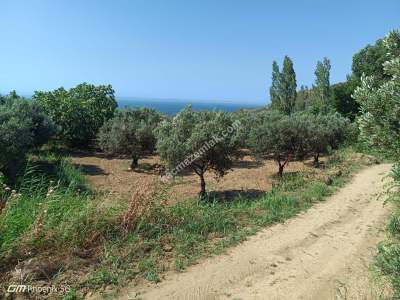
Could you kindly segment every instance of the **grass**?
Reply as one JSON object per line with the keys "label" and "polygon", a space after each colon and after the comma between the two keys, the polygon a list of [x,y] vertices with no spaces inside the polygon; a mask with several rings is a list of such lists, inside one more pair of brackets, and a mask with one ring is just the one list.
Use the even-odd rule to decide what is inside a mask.
{"label": "grass", "polygon": [[[87,251],[84,255],[80,254],[78,262],[74,269],[73,264],[63,264],[57,274],[52,275],[50,282],[55,283],[69,283],[74,289],[73,294],[66,295],[64,299],[76,299],[88,291],[102,289],[109,285],[117,287],[131,280],[147,280],[153,282],[161,281],[164,271],[173,269],[180,271],[194,263],[201,257],[221,253],[228,247],[236,245],[265,226],[284,221],[329,196],[349,179],[352,172],[361,167],[362,163],[351,159],[353,152],[350,148],[335,153],[325,165],[324,173],[329,174],[334,170],[341,169],[341,175],[332,177],[331,183],[326,183],[311,171],[307,174],[288,174],[269,192],[257,199],[250,199],[240,195],[231,201],[220,201],[216,198],[205,201],[187,200],[171,206],[162,205],[162,195],[140,214],[140,219],[126,231],[120,226],[129,205],[126,201],[112,201],[90,191],[86,186],[82,175],[68,161],[50,153],[32,159],[34,167],[27,171],[18,188],[18,195],[8,201],[5,213],[0,216],[0,264],[3,272],[9,270],[19,261],[27,260],[33,256],[74,260],[78,253]],[[42,173],[43,161],[48,171]],[[76,276],[77,269],[81,271],[81,276]],[[1,284],[12,278],[8,277]]]}
{"label": "grass", "polygon": [[387,188],[388,201],[392,202],[395,206],[395,210],[390,218],[386,229],[388,234],[388,240],[379,244],[378,247],[378,253],[375,259],[375,270],[378,276],[385,285],[390,287],[392,294],[392,299],[400,299],[400,164],[397,164],[392,171],[393,182]]}

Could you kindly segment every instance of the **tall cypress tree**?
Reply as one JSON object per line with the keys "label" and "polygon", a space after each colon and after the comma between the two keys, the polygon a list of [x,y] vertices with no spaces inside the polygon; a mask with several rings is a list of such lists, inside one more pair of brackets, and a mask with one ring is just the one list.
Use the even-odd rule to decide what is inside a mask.
{"label": "tall cypress tree", "polygon": [[329,60],[325,57],[322,62],[318,60],[315,72],[316,78],[315,82],[317,94],[321,105],[326,108],[329,106],[330,88],[330,78],[329,80],[331,65]]}
{"label": "tall cypress tree", "polygon": [[273,61],[272,68],[272,81],[270,89],[270,97],[271,105],[273,109],[280,109],[280,96],[279,98],[280,90],[280,84],[281,74],[279,68],[279,67],[276,61]]}
{"label": "tall cypress tree", "polygon": [[283,113],[287,114],[291,114],[294,110],[297,94],[296,87],[297,89],[296,75],[293,67],[293,63],[291,59],[287,56],[285,56],[283,62],[283,66],[281,76],[279,93],[280,97],[280,109]]}

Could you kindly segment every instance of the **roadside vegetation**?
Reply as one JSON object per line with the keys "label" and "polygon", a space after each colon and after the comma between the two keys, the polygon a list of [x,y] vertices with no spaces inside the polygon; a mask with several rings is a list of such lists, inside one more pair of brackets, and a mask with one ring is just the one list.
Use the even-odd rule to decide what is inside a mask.
{"label": "roadside vegetation", "polygon": [[[31,100],[20,97],[14,92],[0,98],[0,297],[13,298],[4,289],[10,283],[56,285],[69,284],[72,290],[58,298],[76,299],[95,292],[110,294],[128,281],[160,281],[167,270],[182,270],[204,256],[220,253],[227,247],[237,244],[267,225],[284,221],[324,199],[350,179],[352,174],[365,165],[379,163],[379,159],[356,152],[368,150],[399,161],[400,137],[399,73],[400,41],[399,32],[393,32],[387,37],[353,56],[353,72],[346,82],[330,86],[330,61],[326,58],[317,63],[315,84],[312,88],[302,87],[298,91],[293,61],[286,55],[281,71],[277,62],[273,63],[272,85],[270,89],[271,104],[259,111],[219,112],[199,112],[187,107],[175,116],[164,116],[152,109],[118,109],[112,87],[81,84],[69,90],[62,88],[49,92],[36,92]],[[132,182],[136,191],[128,197],[97,191],[87,183],[83,174],[67,156],[74,148],[88,152],[101,151],[107,158],[126,157],[132,160],[130,172],[142,172],[139,160],[151,154],[161,158],[160,178],[151,183],[143,181]],[[212,171],[221,180],[246,153],[250,153],[256,162],[276,161],[276,176],[271,176],[272,188],[256,195],[237,190],[229,199],[206,188],[205,174]],[[399,212],[395,212],[389,224],[390,241],[380,245],[376,265],[393,286],[395,298],[400,295],[399,236]],[[180,184],[179,177],[192,172],[199,176],[199,196],[172,203],[168,202],[167,192],[173,185]],[[390,200],[398,202],[399,167],[395,167],[393,173],[396,182],[390,192]],[[294,161],[304,165],[302,172],[287,172],[285,168]],[[371,56],[386,55],[385,59],[369,60]],[[373,47],[386,47],[384,52]],[[370,63],[378,65],[371,69]]]}
{"label": "roadside vegetation", "polygon": [[368,76],[364,73],[361,77],[361,85],[355,90],[354,97],[358,102],[360,106],[361,115],[358,120],[362,139],[369,145],[390,157],[395,161],[392,173],[393,182],[387,188],[387,200],[393,203],[396,209],[389,221],[387,228],[389,240],[379,245],[375,263],[379,275],[388,282],[393,291],[393,299],[400,299],[400,242],[399,238],[400,230],[399,208],[400,200],[400,31],[392,31],[383,40],[379,40],[374,46],[370,46],[360,52],[356,56],[366,55],[379,58],[380,66],[372,69],[372,74]]}

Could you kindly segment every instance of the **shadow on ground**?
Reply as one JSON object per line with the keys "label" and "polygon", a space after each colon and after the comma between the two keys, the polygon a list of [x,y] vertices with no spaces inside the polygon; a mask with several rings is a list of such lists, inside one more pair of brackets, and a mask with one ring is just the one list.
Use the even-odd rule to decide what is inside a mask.
{"label": "shadow on ground", "polygon": [[109,175],[109,173],[107,173],[101,168],[95,165],[89,164],[73,164],[77,169],[81,170],[81,172],[85,175],[95,176],[104,175]]}
{"label": "shadow on ground", "polygon": [[250,189],[246,190],[236,190],[216,191],[212,191],[208,193],[207,198],[206,200],[210,201],[227,202],[240,199],[253,200],[258,199],[263,196],[266,192],[261,190],[255,189]]}
{"label": "shadow on ground", "polygon": [[263,164],[263,163],[259,161],[253,160],[249,161],[247,160],[245,161],[241,160],[234,163],[233,168],[251,169],[258,168],[264,165]]}

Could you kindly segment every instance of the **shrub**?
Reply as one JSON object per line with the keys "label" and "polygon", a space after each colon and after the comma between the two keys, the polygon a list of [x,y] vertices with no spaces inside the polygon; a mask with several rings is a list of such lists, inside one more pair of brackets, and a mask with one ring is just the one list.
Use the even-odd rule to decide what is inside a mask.
{"label": "shrub", "polygon": [[103,85],[97,86],[85,83],[83,83],[67,91],[62,87],[53,91],[46,92],[36,91],[33,98],[60,128],[59,136],[62,141],[70,145],[77,146],[87,146],[95,138],[98,131],[105,121],[113,117],[117,105],[114,94],[114,91],[110,85]]}
{"label": "shrub", "polygon": [[100,129],[97,138],[99,147],[106,153],[110,155],[131,155],[133,160],[131,166],[133,168],[137,167],[139,158],[142,156],[153,152],[156,144],[156,139],[153,132],[163,118],[159,113],[154,110],[145,108],[131,110],[126,109],[118,111],[114,117],[106,122]]}
{"label": "shrub", "polygon": [[17,174],[25,164],[26,160],[26,156],[29,151],[46,143],[55,132],[55,128],[52,123],[37,105],[17,96],[13,93],[6,97],[2,105],[0,105],[0,171],[10,180],[14,180]]}
{"label": "shrub", "polygon": [[233,136],[233,131],[240,126],[240,122],[233,122],[230,114],[223,112],[194,112],[190,106],[184,109],[171,120],[167,120],[161,123],[157,131],[157,150],[168,169],[171,174],[175,175],[187,168],[192,169],[200,178],[201,185],[200,196],[203,197],[206,195],[204,175],[208,170],[212,170],[219,177],[223,177],[231,167],[234,159],[240,155],[239,144]]}

